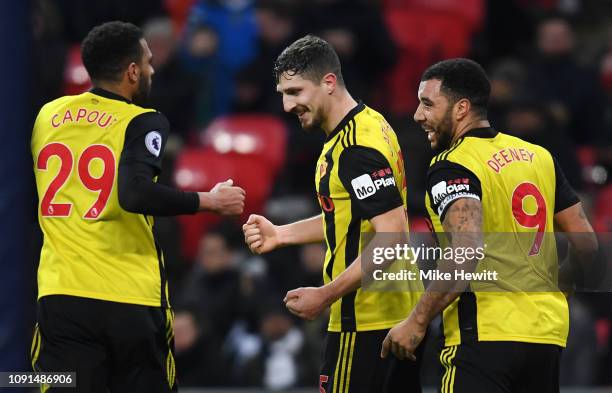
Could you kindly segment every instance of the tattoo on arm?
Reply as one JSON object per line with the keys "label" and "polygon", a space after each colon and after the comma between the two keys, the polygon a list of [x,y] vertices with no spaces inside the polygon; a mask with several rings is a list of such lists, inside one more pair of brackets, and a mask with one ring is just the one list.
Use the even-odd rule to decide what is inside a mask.
{"label": "tattoo on arm", "polygon": [[449,208],[442,224],[446,233],[463,232],[480,232],[482,225],[482,205],[480,201],[472,198],[461,198],[453,203]]}

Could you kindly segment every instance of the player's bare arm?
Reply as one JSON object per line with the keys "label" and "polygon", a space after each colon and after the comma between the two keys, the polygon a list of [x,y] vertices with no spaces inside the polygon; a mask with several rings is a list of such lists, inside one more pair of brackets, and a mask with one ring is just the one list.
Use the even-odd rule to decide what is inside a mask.
{"label": "player's bare arm", "polygon": [[580,277],[581,281],[587,278],[593,279],[594,272],[591,271],[598,251],[598,241],[593,229],[585,213],[581,201],[554,214],[554,219],[556,230],[565,234],[570,244],[568,260],[561,264],[561,269],[559,278],[561,285],[573,285],[577,278],[576,270],[580,270],[590,277]]}
{"label": "player's bare arm", "polygon": [[[309,320],[316,318],[323,310],[345,295],[356,290],[361,286],[362,270],[361,254],[350,264],[350,266],[331,282],[321,287],[314,287],[298,288],[288,292],[284,300],[289,311],[302,318]],[[374,217],[370,220],[376,233],[390,233],[397,234],[398,239],[394,239],[386,237],[386,241],[393,243],[404,238],[407,228],[406,214],[403,205]]]}
{"label": "player's bare arm", "polygon": [[278,226],[273,224],[266,218],[262,216],[253,214],[242,227],[246,243],[252,252],[258,254],[266,253],[275,249],[286,246],[322,242],[324,239],[323,224],[323,219],[321,214],[310,218],[286,225]]}
{"label": "player's bare arm", "polygon": [[[390,330],[382,345],[381,356],[386,357],[390,351],[400,359],[407,359],[415,360],[414,352],[423,339],[429,324],[434,317],[455,300],[468,285],[468,281],[437,280],[431,283],[408,318]],[[469,198],[460,198],[449,207],[443,222],[444,233],[450,234],[452,247],[482,247],[482,205],[480,200]],[[452,272],[460,267],[464,271],[473,271],[475,267],[474,261],[467,261],[460,265],[450,261],[442,261],[438,270]]]}
{"label": "player's bare arm", "polygon": [[[588,257],[593,257],[598,248],[598,242],[593,229],[585,213],[581,202],[580,202],[559,212],[554,215],[555,227],[559,232],[563,232],[567,235],[570,242],[575,251],[588,259]],[[571,234],[579,234],[574,236]]]}

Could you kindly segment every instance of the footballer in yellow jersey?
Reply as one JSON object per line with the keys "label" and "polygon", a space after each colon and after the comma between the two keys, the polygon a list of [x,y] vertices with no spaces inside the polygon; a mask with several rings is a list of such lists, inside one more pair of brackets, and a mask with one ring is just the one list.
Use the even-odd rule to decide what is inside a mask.
{"label": "footballer in yellow jersey", "polygon": [[[500,277],[487,283],[487,290],[480,281],[432,282],[409,317],[391,330],[383,345],[383,352],[392,351],[403,356],[410,356],[433,316],[443,311],[443,348],[440,353],[441,373],[440,392],[559,392],[559,354],[566,343],[569,321],[567,300],[557,287],[558,263],[554,239],[551,235],[555,225],[563,232],[593,232],[578,198],[549,152],[544,148],[494,130],[487,121],[486,112],[490,86],[484,70],[476,63],[467,59],[451,59],[435,64],[425,71],[418,92],[420,104],[413,118],[426,130],[432,148],[443,151],[432,160],[428,173],[426,204],[435,232],[440,235],[450,234],[452,247],[482,246],[486,235],[495,232],[504,237],[503,245],[485,246],[484,258],[477,262],[500,270]],[[593,235],[588,242],[571,244],[586,254],[593,254],[597,246]],[[533,290],[521,289],[527,280]],[[470,265],[477,266],[475,258]]]}
{"label": "footballer in yellow jersey", "polygon": [[402,153],[395,134],[382,115],[351,97],[344,85],[337,55],[328,43],[317,37],[309,35],[294,42],[281,53],[275,64],[277,91],[282,94],[284,111],[296,114],[304,130],[323,130],[327,136],[315,169],[315,185],[322,214],[312,218],[283,226],[274,225],[264,217],[252,215],[243,227],[246,241],[253,252],[262,253],[281,246],[325,241],[328,250],[322,265],[324,286],[319,287],[299,288],[288,292],[284,303],[293,314],[312,320],[329,306],[331,311],[319,382],[319,391],[332,393],[359,392],[420,392],[419,362],[401,362],[395,358],[381,359],[379,355],[380,343],[390,328],[403,319],[411,310],[423,289],[419,281],[414,291],[367,291],[361,289],[361,247],[367,242],[364,234],[380,232],[408,233],[408,224],[405,210],[406,186]]}
{"label": "footballer in yellow jersey", "polygon": [[76,392],[168,392],[177,390],[173,352],[173,315],[169,302],[163,255],[153,236],[153,215],[191,214],[203,209],[232,214],[241,213],[244,201],[244,191],[228,184],[220,185],[214,193],[184,192],[156,183],[169,130],[169,123],[162,114],[135,104],[144,100],[150,88],[153,71],[150,51],[139,28],[129,23],[109,22],[94,28],[83,41],[83,61],[96,88],[79,95],[61,97],[44,105],[37,116],[32,133],[31,144],[38,197],[38,216],[43,238],[38,274],[38,315],[31,355],[35,371],[73,371],[77,373]]}

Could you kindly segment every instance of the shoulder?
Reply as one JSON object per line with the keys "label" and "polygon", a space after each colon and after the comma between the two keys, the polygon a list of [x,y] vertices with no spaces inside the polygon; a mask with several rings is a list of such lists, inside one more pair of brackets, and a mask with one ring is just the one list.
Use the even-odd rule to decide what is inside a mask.
{"label": "shoulder", "polygon": [[382,115],[376,111],[366,106],[364,110],[359,113],[355,118],[355,145],[380,151],[384,153],[391,146],[397,145],[397,137],[393,129]]}
{"label": "shoulder", "polygon": [[440,167],[446,165],[445,163],[452,163],[460,161],[465,161],[466,158],[471,156],[471,152],[469,147],[470,143],[465,141],[470,138],[460,138],[454,145],[447,149],[439,153],[432,158],[430,162],[430,169],[436,167]]}
{"label": "shoulder", "polygon": [[141,108],[142,112],[133,117],[129,124],[128,128],[148,128],[146,129],[159,128],[165,130],[169,128],[169,122],[165,116],[160,112],[151,109],[147,109]]}
{"label": "shoulder", "polygon": [[46,103],[40,108],[39,113],[40,114],[46,113],[47,112],[56,110],[59,107],[64,106],[74,100],[79,98],[81,96],[69,95],[67,96],[63,96],[55,99]]}
{"label": "shoulder", "polygon": [[541,159],[547,162],[553,162],[553,157],[549,150],[543,146],[533,143],[527,141],[518,137],[507,134],[500,134],[508,141],[507,144],[515,146],[526,149],[531,152],[535,153],[535,159]]}

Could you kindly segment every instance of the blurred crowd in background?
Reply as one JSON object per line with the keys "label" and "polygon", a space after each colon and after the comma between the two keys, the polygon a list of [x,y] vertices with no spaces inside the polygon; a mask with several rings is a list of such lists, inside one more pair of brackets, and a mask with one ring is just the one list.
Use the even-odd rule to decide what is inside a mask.
{"label": "blurred crowd in background", "polygon": [[[172,129],[160,181],[187,189],[204,191],[229,177],[247,190],[247,210],[241,219],[221,221],[211,215],[157,219],[156,228],[169,272],[171,299],[176,311],[175,328],[177,372],[182,386],[256,386],[274,389],[316,385],[326,315],[309,324],[293,318],[281,303],[286,291],[301,286],[320,286],[325,247],[317,244],[285,249],[255,257],[245,248],[240,226],[250,213],[264,214],[277,224],[318,214],[314,188],[314,167],[325,135],[301,130],[295,116],[284,114],[271,72],[274,59],[290,42],[310,32],[332,43],[342,61],[342,70],[349,92],[386,116],[402,144],[408,180],[408,208],[412,231],[426,231],[424,203],[426,171],[432,154],[425,134],[411,118],[417,105],[417,89],[422,71],[434,62],[451,57],[471,57],[485,66],[492,84],[489,118],[496,129],[545,146],[558,158],[571,184],[579,191],[597,231],[612,232],[612,1],[598,0],[196,0],[36,0],[32,17],[34,66],[32,120],[43,103],[66,94],[77,94],[92,87],[80,59],[80,42],[93,26],[111,20],[126,20],[141,27],[153,54],[154,76],[149,106],[166,114]],[[571,301],[571,334],[562,367],[562,384],[588,385],[612,384],[612,297],[608,294],[577,294]],[[424,365],[425,382],[435,384],[437,341],[431,340]]]}

